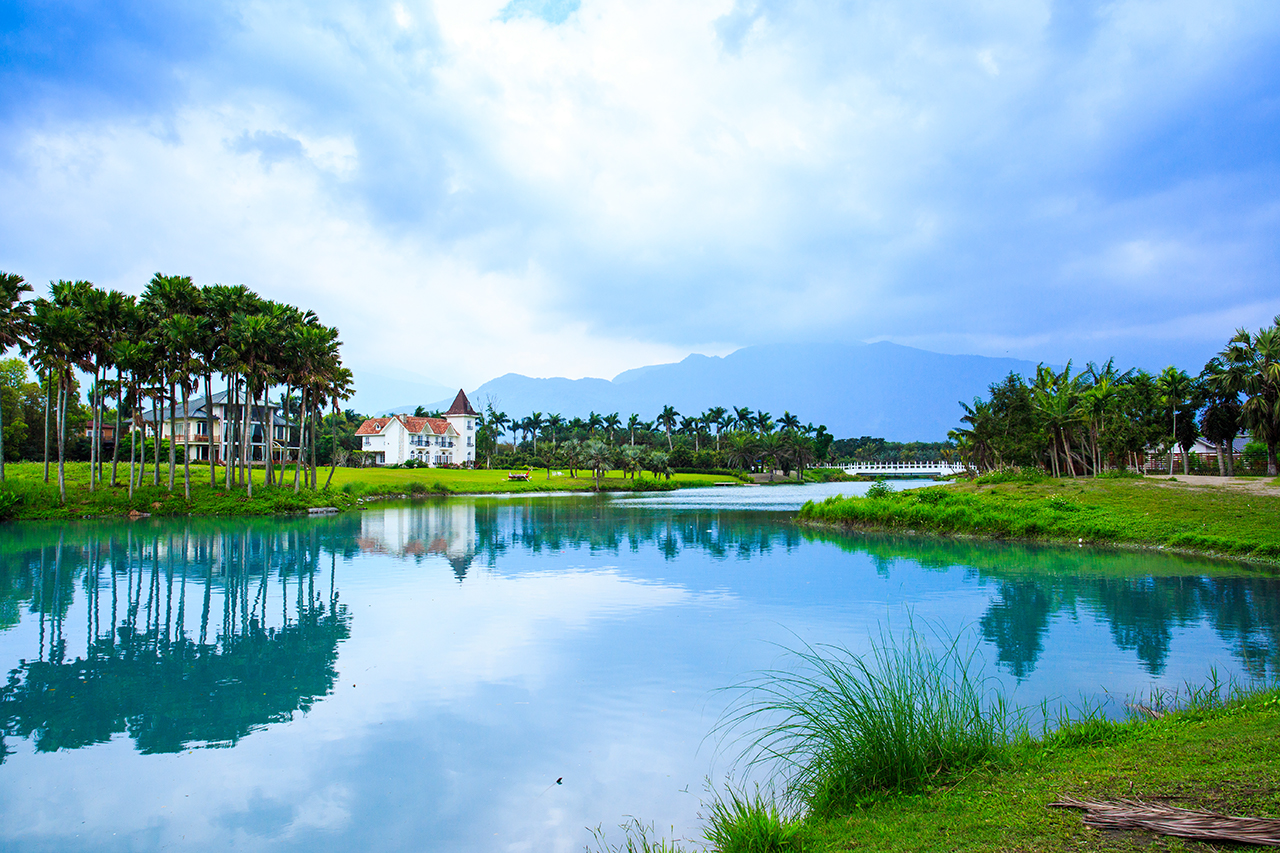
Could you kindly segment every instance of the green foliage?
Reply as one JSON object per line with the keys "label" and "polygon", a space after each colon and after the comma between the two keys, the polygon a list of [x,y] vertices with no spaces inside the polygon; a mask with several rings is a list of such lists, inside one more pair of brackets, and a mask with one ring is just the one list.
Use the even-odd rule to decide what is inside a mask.
{"label": "green foliage", "polygon": [[878,478],[873,485],[868,488],[865,497],[871,499],[882,499],[892,497],[896,491],[882,478]]}
{"label": "green foliage", "polygon": [[806,504],[799,513],[800,520],[878,529],[925,531],[947,534],[1095,542],[1133,542],[1266,560],[1280,556],[1280,498],[1229,490],[1204,490],[1154,482],[1143,478],[1117,478],[1081,481],[1079,486],[1060,480],[993,485],[963,484],[894,493],[878,499],[836,497]]}
{"label": "green foliage", "polygon": [[738,686],[739,699],[718,725],[726,735],[747,731],[740,758],[750,765],[769,765],[784,783],[786,800],[821,817],[850,811],[871,794],[920,791],[948,773],[972,767],[996,757],[1013,738],[1025,735],[1024,716],[1014,712],[974,670],[976,649],[963,649],[958,640],[944,641],[940,651],[934,650],[925,637],[910,625],[900,638],[883,631],[868,655],[858,655],[840,646],[809,646],[788,652],[795,662],[793,669],[768,671]]}
{"label": "green foliage", "polygon": [[0,520],[7,520],[14,517],[19,511],[23,503],[23,499],[22,495],[9,489],[4,489],[0,491]]}
{"label": "green foliage", "polygon": [[757,786],[753,792],[735,789],[730,784],[724,796],[717,796],[711,801],[704,836],[717,853],[780,853],[802,849],[801,838],[802,823],[798,817],[782,813],[775,797],[766,794]]}
{"label": "green foliage", "polygon": [[1020,482],[1027,483],[1036,483],[1044,481],[1047,477],[1042,468],[1036,467],[1021,466],[1012,468],[1001,468],[982,475],[976,478],[975,482],[982,485]]}

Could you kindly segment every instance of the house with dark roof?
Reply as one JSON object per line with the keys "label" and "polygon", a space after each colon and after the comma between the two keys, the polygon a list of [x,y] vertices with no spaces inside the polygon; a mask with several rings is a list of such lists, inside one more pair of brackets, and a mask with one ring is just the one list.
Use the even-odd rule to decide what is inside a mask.
{"label": "house with dark roof", "polygon": [[360,448],[371,462],[378,465],[399,464],[412,460],[435,467],[447,464],[473,466],[476,458],[476,433],[479,415],[472,407],[464,392],[460,389],[450,409],[440,418],[411,416],[402,414],[366,419],[354,433],[360,441]]}
{"label": "house with dark roof", "polygon": [[[207,399],[202,397],[189,400],[185,411],[180,400],[176,406],[141,412],[136,415],[133,427],[144,435],[159,435],[164,439],[174,438],[179,445],[189,441],[192,461],[212,461],[221,465],[225,459],[236,455],[235,446],[243,429],[244,405],[228,404],[228,393],[221,390]],[[274,460],[297,458],[298,431],[280,413],[279,406],[269,402],[266,407],[260,404],[253,406],[251,414],[249,454],[252,461],[263,461],[267,452],[268,443],[263,424],[264,414],[270,422],[270,453]]]}

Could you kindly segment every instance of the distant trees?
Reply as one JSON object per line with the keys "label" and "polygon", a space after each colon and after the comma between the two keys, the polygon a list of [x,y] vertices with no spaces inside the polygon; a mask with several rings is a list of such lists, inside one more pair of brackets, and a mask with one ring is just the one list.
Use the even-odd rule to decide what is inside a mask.
{"label": "distant trees", "polygon": [[1278,316],[1273,324],[1254,333],[1239,329],[1222,351],[1195,376],[1171,365],[1155,375],[1138,370],[1119,373],[1111,362],[1100,367],[1090,363],[1084,372],[1073,376],[1070,363],[1060,373],[1041,364],[1030,383],[1015,373],[990,386],[988,398],[962,404],[962,426],[950,433],[964,462],[977,471],[1016,466],[1038,466],[1057,476],[1073,476],[1138,465],[1143,455],[1169,453],[1169,474],[1174,473],[1174,449],[1180,449],[1184,475],[1191,470],[1190,450],[1201,435],[1217,448],[1219,474],[1234,474],[1231,446],[1243,426],[1266,447],[1267,474],[1276,475],[1276,447],[1280,442],[1280,325]]}
{"label": "distant trees", "polygon": [[[160,483],[162,420],[169,421],[168,488],[176,484],[178,420],[183,422],[183,481],[185,494],[190,497],[191,401],[203,385],[206,398],[212,395],[212,377],[217,372],[226,379],[228,396],[224,441],[235,455],[224,472],[228,489],[236,478],[251,495],[253,484],[246,470],[262,461],[268,485],[283,485],[283,468],[278,476],[273,463],[285,453],[267,416],[270,388],[284,384],[286,402],[294,389],[301,392],[296,449],[295,489],[308,454],[306,484],[315,488],[318,428],[325,406],[349,397],[351,374],[340,364],[338,330],[322,325],[314,313],[260,298],[246,287],[196,286],[189,277],[155,274],[140,298],[98,288],[88,281],[54,281],[48,297],[22,302],[20,297],[31,290],[18,275],[0,273],[0,349],[19,345],[38,375],[44,406],[44,456],[48,478],[50,431],[57,446],[59,491],[65,501],[65,463],[78,403],[76,370],[89,374],[89,489],[97,488],[104,480],[103,440],[109,400],[115,399],[111,483],[115,485],[123,415],[128,415],[130,489],[145,476],[147,430],[154,439],[154,483]],[[207,406],[203,439],[213,445],[212,408]],[[151,422],[139,416],[145,400],[151,406]],[[261,445],[263,459],[259,460],[250,449]]]}

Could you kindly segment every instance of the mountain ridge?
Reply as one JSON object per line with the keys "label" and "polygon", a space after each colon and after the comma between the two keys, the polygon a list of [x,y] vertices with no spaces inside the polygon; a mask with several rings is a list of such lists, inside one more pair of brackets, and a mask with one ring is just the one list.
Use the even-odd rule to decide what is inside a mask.
{"label": "mountain ridge", "polygon": [[[699,414],[712,406],[746,406],[778,416],[789,410],[805,422],[824,425],[839,438],[872,435],[895,441],[938,441],[961,422],[960,401],[986,394],[989,385],[1004,378],[1009,372],[1032,373],[1036,364],[1019,359],[942,354],[886,342],[867,344],[769,344],[746,347],[722,357],[693,354],[678,362],[640,367],[621,372],[611,380],[598,378],[535,378],[512,372],[490,380],[467,394],[478,410],[492,400],[496,409],[521,419],[535,411],[569,417],[618,412],[624,420],[633,412],[650,421],[668,404],[685,415]],[[451,400],[440,400],[428,407],[446,407]]]}

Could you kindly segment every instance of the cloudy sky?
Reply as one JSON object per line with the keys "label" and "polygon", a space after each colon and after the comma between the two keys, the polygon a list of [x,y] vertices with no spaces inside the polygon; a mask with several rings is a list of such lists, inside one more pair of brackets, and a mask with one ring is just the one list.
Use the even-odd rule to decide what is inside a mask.
{"label": "cloudy sky", "polygon": [[342,331],[346,361],[357,370],[408,369],[456,388],[506,373],[608,377],[626,368],[763,342],[889,340],[944,352],[1009,355],[1061,363],[1070,357],[1198,368],[1237,326],[1259,327],[1280,311],[1280,6],[1275,0],[1198,2],[982,0],[947,4],[906,0],[401,0],[397,2],[121,2],[8,0],[0,10],[0,266],[44,287],[51,278],[83,279],[137,293],[154,271],[191,275],[199,283],[245,283],[266,296],[312,308]]}

